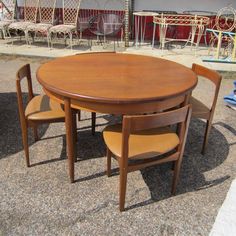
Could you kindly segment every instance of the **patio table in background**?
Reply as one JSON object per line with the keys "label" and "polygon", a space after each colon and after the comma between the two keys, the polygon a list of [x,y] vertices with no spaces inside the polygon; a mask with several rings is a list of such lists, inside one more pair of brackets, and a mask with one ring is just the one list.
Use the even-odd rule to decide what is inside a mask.
{"label": "patio table in background", "polygon": [[136,114],[156,112],[173,107],[187,101],[187,99],[197,83],[197,78],[191,69],[174,62],[158,58],[138,55],[110,53],[94,53],[92,54],[84,54],[59,58],[41,65],[37,72],[37,78],[47,95],[61,103],[64,104],[66,117],[66,134],[67,150],[70,180],[74,183],[74,140],[73,119],[73,108],[85,109],[89,109],[97,112],[111,114]]}
{"label": "patio table in background", "polygon": [[[140,45],[141,44],[143,44],[145,36],[146,27],[146,23],[147,17],[152,16],[158,16],[159,14],[155,12],[148,12],[142,11],[140,12],[134,12],[133,14],[135,18],[135,46],[138,47],[138,41]],[[140,37],[140,41],[139,41],[139,37]]]}

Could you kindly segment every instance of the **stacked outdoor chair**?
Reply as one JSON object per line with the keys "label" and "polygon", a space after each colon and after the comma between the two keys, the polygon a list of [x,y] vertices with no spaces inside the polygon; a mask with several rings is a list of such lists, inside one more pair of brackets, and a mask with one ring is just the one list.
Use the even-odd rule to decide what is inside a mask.
{"label": "stacked outdoor chair", "polygon": [[1,3],[3,8],[2,9],[2,18],[0,22],[0,31],[2,34],[3,39],[4,39],[8,36],[10,36],[10,34],[8,28],[10,24],[14,21],[15,11],[15,7],[16,1],[14,0],[0,0],[0,4]]}
{"label": "stacked outdoor chair", "polygon": [[[9,32],[14,31],[17,36],[20,32],[20,37],[22,33],[24,34],[26,43],[28,44],[28,38],[27,27],[33,23],[34,24],[36,23],[38,10],[39,2],[39,0],[24,0],[24,20],[16,22],[11,23],[9,26]],[[13,44],[13,39],[12,42]],[[12,33],[11,34],[12,36]]]}
{"label": "stacked outdoor chair", "polygon": [[51,45],[53,46],[54,37],[62,36],[62,34],[66,45],[66,41],[67,37],[69,37],[71,50],[72,49],[73,43],[73,34],[76,34],[77,36],[77,25],[78,17],[80,6],[81,0],[62,0],[63,8],[63,24],[56,25],[50,28],[49,30]]}
{"label": "stacked outdoor chair", "polygon": [[52,26],[53,26],[54,22],[54,16],[56,0],[39,0],[39,21],[40,23],[31,24],[26,28],[26,32],[28,40],[29,40],[29,36],[31,33],[32,37],[32,38],[34,42],[34,37],[39,35],[42,36],[46,36],[48,45],[49,48],[50,46],[50,40],[49,31]]}

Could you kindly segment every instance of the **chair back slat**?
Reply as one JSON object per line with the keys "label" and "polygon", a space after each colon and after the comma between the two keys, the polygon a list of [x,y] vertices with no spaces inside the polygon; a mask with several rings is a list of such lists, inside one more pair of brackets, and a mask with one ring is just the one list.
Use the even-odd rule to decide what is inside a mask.
{"label": "chair back slat", "polygon": [[197,64],[193,64],[192,66],[192,70],[197,74],[195,75],[202,76],[204,78],[209,80],[215,84],[215,91],[213,101],[211,107],[211,115],[213,118],[214,111],[215,109],[218,96],[221,82],[222,78],[222,77],[218,72],[207,68]]}
{"label": "chair back slat", "polygon": [[39,4],[39,0],[25,0],[24,11],[24,19],[25,21],[29,21],[35,23],[37,19],[37,16]]}
{"label": "chair back slat", "polygon": [[34,97],[32,85],[32,81],[31,74],[30,65],[28,64],[26,64],[19,69],[16,74],[16,87],[18,102],[18,106],[19,112],[21,119],[23,119],[25,118],[23,102],[22,91],[21,86],[21,82],[23,79],[27,79],[28,91],[28,96],[29,94],[28,101],[29,101]]}
{"label": "chair back slat", "polygon": [[64,24],[71,25],[76,25],[77,23],[81,0],[63,0],[63,20]]}
{"label": "chair back slat", "polygon": [[3,21],[12,20],[10,21],[14,20],[15,13],[16,1],[12,0],[1,0],[0,3],[2,3],[3,7],[2,5],[2,19]]}
{"label": "chair back slat", "polygon": [[212,70],[200,65],[194,63],[192,66],[192,70],[197,74],[195,75],[201,76],[211,81],[215,84],[216,87],[219,86],[220,83],[222,78],[220,74],[216,71]]}
{"label": "chair back slat", "polygon": [[166,112],[149,115],[126,116],[123,117],[123,124],[127,124],[130,123],[130,132],[134,132],[144,130],[161,127],[167,126],[184,122],[185,121],[190,108],[190,104],[186,106],[181,108]]}
{"label": "chair back slat", "polygon": [[40,0],[39,5],[39,19],[40,23],[51,24],[55,23],[54,22],[54,16],[56,0]]}

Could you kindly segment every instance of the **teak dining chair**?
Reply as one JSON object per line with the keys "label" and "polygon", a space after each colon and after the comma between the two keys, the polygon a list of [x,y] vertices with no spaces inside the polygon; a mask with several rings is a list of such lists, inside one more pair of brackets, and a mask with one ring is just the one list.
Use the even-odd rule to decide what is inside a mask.
{"label": "teak dining chair", "polygon": [[190,102],[192,105],[193,112],[192,113],[192,117],[203,119],[207,120],[206,125],[204,140],[202,148],[202,154],[204,154],[206,149],[211,128],[215,109],[219,91],[222,78],[220,74],[219,73],[215,71],[202,66],[200,65],[194,64],[192,65],[192,69],[196,74],[197,76],[201,76],[201,77],[210,81],[215,85],[214,97],[210,108],[208,107],[196,98],[192,97],[190,98]]}
{"label": "teak dining chair", "polygon": [[[28,140],[28,128],[31,127],[33,128],[35,141],[39,140],[38,139],[37,126],[41,124],[46,123],[64,122],[65,118],[65,114],[64,111],[59,103],[55,102],[45,95],[40,95],[34,96],[32,86],[32,81],[31,76],[30,65],[26,64],[17,71],[16,78],[16,84],[17,92],[18,106],[21,126],[22,132],[22,137],[25,154],[27,167],[31,166],[30,165],[29,153]],[[28,85],[28,103],[24,109],[22,93],[21,85],[21,81],[26,78],[27,79]]]}
{"label": "teak dining chair", "polygon": [[[120,211],[124,211],[127,180],[127,174],[130,172],[154,165],[169,162],[174,162],[174,172],[172,188],[172,194],[175,193],[180,170],[185,144],[189,124],[191,113],[191,104],[178,109],[166,112],[149,115],[128,116],[128,115],[123,116],[123,125],[119,124],[108,126],[103,130],[103,135],[107,148],[107,175],[111,176],[111,156],[114,156],[118,161],[120,172],[120,196],[119,205]],[[178,129],[172,129],[168,126],[178,124]]]}

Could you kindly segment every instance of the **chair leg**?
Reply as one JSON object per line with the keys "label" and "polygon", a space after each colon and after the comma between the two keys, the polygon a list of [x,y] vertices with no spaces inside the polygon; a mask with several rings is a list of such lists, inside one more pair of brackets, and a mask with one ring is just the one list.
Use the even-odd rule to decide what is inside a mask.
{"label": "chair leg", "polygon": [[23,126],[22,127],[22,137],[24,150],[25,154],[26,162],[27,167],[30,167],[29,153],[28,138],[28,132],[27,127]]}
{"label": "chair leg", "polygon": [[77,139],[77,128],[76,115],[76,111],[74,110],[72,110],[72,124],[73,128],[72,126],[73,134],[74,150],[74,162],[77,162],[77,148],[76,144],[78,140]]}
{"label": "chair leg", "polygon": [[95,135],[96,121],[96,113],[94,112],[92,112],[91,116],[92,114],[92,135]]}
{"label": "chair leg", "polygon": [[125,207],[124,208],[125,204],[125,197],[126,193],[127,179],[127,169],[120,166],[120,194],[119,207],[121,212],[124,211]]}
{"label": "chair leg", "polygon": [[34,138],[35,142],[39,140],[38,133],[37,126],[33,126],[32,129],[33,127]]}
{"label": "chair leg", "polygon": [[110,150],[109,149],[108,147],[107,150],[107,176],[110,177],[111,175],[111,156],[112,154]]}
{"label": "chair leg", "polygon": [[77,110],[78,117],[78,121],[81,121],[81,110]]}
{"label": "chair leg", "polygon": [[179,160],[178,160],[174,162],[175,167],[174,168],[174,174],[173,178],[172,187],[171,193],[173,196],[176,192],[177,183],[178,183],[180,169],[181,165],[181,161]]}
{"label": "chair leg", "polygon": [[211,124],[212,126],[211,121],[207,120],[206,125],[205,133],[204,138],[204,140],[201,153],[202,153],[203,156],[205,153],[206,147],[208,143],[209,133],[210,135],[211,126]]}

